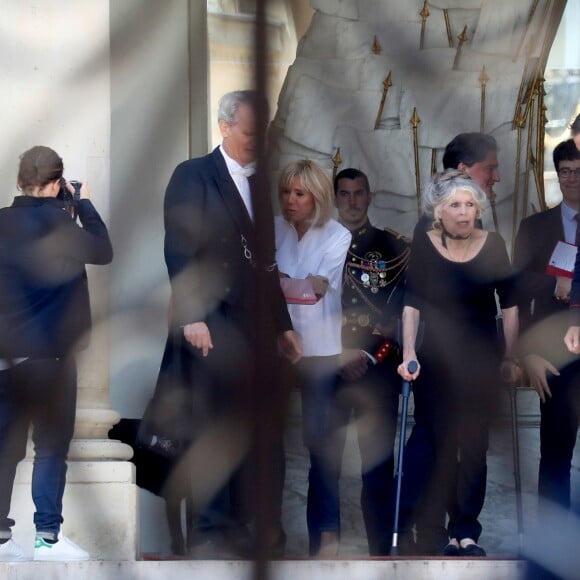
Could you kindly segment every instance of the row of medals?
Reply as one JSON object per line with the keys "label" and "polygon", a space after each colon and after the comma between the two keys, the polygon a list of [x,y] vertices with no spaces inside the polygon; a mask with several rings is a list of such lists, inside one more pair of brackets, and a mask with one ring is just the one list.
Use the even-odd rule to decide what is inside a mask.
{"label": "row of medals", "polygon": [[[371,292],[376,294],[380,288],[386,287],[388,285],[387,276],[387,263],[385,260],[375,259],[368,255],[366,256],[372,259],[368,259],[360,260],[360,265],[363,269],[360,275],[360,281],[364,287],[370,289]],[[349,272],[356,280],[359,267],[352,264],[349,267]],[[358,260],[353,256],[352,261],[354,262]]]}
{"label": "row of medals", "polygon": [[[349,273],[355,281],[358,277],[363,286],[368,289],[374,294],[378,293],[380,288],[384,288],[388,285],[387,276],[387,261],[372,257],[372,252],[371,255],[367,254],[368,259],[360,260],[360,267],[353,264],[349,265]],[[357,324],[362,327],[367,327],[370,323],[370,316],[367,314],[359,314],[356,318]],[[359,277],[358,274],[361,265],[364,268]],[[352,257],[352,262],[356,262],[357,258]],[[344,325],[347,320],[343,320]]]}

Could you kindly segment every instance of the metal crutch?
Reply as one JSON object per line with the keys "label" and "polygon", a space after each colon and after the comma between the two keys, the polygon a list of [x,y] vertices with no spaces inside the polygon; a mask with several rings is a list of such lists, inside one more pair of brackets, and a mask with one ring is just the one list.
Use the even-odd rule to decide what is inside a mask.
{"label": "metal crutch", "polygon": [[517,403],[517,387],[514,382],[510,382],[509,388],[510,392],[510,405],[511,417],[512,439],[512,446],[516,503],[517,525],[519,552],[521,555],[523,552],[523,541],[524,537],[523,524],[523,511],[522,502],[521,479],[520,463],[519,442]]}
{"label": "metal crutch", "polygon": [[[410,381],[403,380],[401,392],[402,398],[401,417],[401,421],[399,438],[398,459],[396,475],[397,479],[396,497],[392,543],[390,553],[392,555],[398,555],[398,540],[400,503],[402,482],[404,449],[406,436],[408,404],[412,386]],[[417,361],[413,360],[407,364],[407,369],[410,374],[416,373],[418,366]]]}
{"label": "metal crutch", "polygon": [[[512,448],[516,502],[517,529],[519,550],[521,555],[523,552],[523,540],[524,536],[523,525],[523,509],[522,502],[521,481],[518,422],[517,403],[517,386],[515,382],[509,380],[510,407],[511,417],[512,443]],[[503,327],[503,318],[499,304],[498,298],[496,293],[496,328],[499,340],[503,345],[505,342]]]}

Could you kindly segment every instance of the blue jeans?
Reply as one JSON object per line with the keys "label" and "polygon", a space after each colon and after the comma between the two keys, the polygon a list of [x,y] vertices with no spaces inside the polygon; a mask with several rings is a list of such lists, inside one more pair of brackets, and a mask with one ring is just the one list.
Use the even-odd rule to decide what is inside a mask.
{"label": "blue jeans", "polygon": [[325,531],[340,532],[339,480],[342,454],[339,439],[340,413],[335,400],[335,393],[337,385],[338,356],[327,357],[305,357],[297,364],[298,379],[302,397],[303,438],[310,455],[309,482],[307,500],[307,524],[309,535],[309,553],[314,556],[319,550],[321,533]]}
{"label": "blue jeans", "polygon": [[302,375],[301,389],[302,394],[304,441],[310,452],[310,463],[307,517],[311,555],[316,555],[320,546],[320,535],[322,531],[333,531],[340,533],[339,479],[345,443],[346,428],[352,413],[362,426],[358,431],[358,441],[362,464],[362,482],[361,507],[366,529],[370,555],[387,555],[392,535],[392,482],[394,467],[393,451],[398,407],[398,378],[395,365],[389,362],[369,368],[365,376],[358,382],[347,382],[337,377],[338,357],[313,357],[300,362],[297,369]]}
{"label": "blue jeans", "polygon": [[62,522],[62,500],[65,486],[67,466],[66,461],[70,442],[73,436],[76,406],[76,367],[74,359],[29,359],[0,373],[0,537],[10,537],[14,521],[9,518],[11,496],[18,462],[25,457],[29,425],[33,426],[32,437],[35,453],[32,477],[32,495],[35,506],[34,522],[38,533],[49,538],[57,536]]}

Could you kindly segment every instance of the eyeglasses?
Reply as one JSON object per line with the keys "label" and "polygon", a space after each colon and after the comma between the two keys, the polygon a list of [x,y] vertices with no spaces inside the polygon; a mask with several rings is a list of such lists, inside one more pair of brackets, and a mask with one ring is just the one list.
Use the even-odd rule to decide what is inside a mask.
{"label": "eyeglasses", "polygon": [[580,168],[573,169],[567,168],[562,168],[558,170],[558,175],[560,178],[565,180],[570,178],[573,173],[576,178],[580,179]]}

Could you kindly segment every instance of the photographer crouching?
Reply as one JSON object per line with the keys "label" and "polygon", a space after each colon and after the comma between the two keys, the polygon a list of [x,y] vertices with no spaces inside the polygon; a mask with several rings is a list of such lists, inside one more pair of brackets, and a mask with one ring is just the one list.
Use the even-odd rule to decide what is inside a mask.
{"label": "photographer crouching", "polygon": [[[0,209],[0,561],[16,561],[30,559],[11,537],[11,528],[15,523],[9,516],[11,496],[18,462],[25,457],[28,431],[31,424],[35,454],[32,477],[32,495],[35,506],[34,521],[36,529],[34,560],[68,561],[89,559],[89,554],[61,534],[62,504],[67,468],[66,460],[75,422],[77,386],[75,353],[87,347],[91,321],[88,287],[85,264],[108,264],[112,259],[112,248],[106,227],[91,202],[87,183],[71,185],[63,180],[63,162],[57,153],[48,147],[36,146],[21,155],[17,183],[22,194],[15,197],[11,206]],[[75,211],[66,211],[64,197]],[[73,212],[78,218],[82,227],[72,217]]]}

